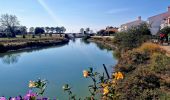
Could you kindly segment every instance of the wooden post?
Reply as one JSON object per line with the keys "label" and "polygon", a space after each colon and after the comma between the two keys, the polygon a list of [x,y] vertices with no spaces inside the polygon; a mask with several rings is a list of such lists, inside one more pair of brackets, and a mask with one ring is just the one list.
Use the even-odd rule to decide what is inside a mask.
{"label": "wooden post", "polygon": [[106,67],[104,63],[103,65],[104,69],[108,78],[109,80],[110,78],[110,77]]}

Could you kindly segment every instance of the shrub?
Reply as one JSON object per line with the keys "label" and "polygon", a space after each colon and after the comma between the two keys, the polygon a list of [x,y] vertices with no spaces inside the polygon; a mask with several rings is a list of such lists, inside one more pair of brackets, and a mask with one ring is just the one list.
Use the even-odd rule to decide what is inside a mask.
{"label": "shrub", "polygon": [[152,43],[143,43],[142,46],[141,46],[138,48],[136,49],[142,52],[152,53],[157,52],[165,53],[163,52],[166,52],[162,50],[159,45]]}
{"label": "shrub", "polygon": [[166,27],[165,27],[159,31],[159,33],[168,34],[170,34],[170,27],[168,26]]}
{"label": "shrub", "polygon": [[[126,77],[127,75],[126,80],[125,78],[123,82],[118,83],[116,91],[120,94],[120,100],[148,100],[152,100],[153,98],[158,96],[159,94],[154,92],[157,88],[158,90],[160,86],[160,83],[159,78],[155,75],[156,74],[152,72],[146,68],[142,68],[144,69],[138,69],[131,73],[132,74],[127,74]],[[144,99],[141,99],[142,98]]]}
{"label": "shrub", "polygon": [[139,38],[139,37],[132,33],[120,32],[122,33],[117,33],[115,36],[115,37],[113,41],[116,45],[117,43],[118,48],[123,49],[132,49],[137,47],[141,44],[138,38]]}
{"label": "shrub", "polygon": [[116,44],[117,44],[118,47],[122,49],[132,49],[137,47],[141,45],[142,43],[147,41],[147,39],[148,41],[150,37],[150,33],[149,29],[146,24],[142,24],[140,25],[135,27],[131,27],[131,28],[124,32],[120,32],[116,34],[114,40],[112,41]]}
{"label": "shrub", "polygon": [[168,57],[164,54],[158,53],[154,53],[151,57],[151,62],[150,66],[153,71],[158,72],[164,71],[169,68],[170,68],[170,61],[169,63],[170,59],[169,57]]}

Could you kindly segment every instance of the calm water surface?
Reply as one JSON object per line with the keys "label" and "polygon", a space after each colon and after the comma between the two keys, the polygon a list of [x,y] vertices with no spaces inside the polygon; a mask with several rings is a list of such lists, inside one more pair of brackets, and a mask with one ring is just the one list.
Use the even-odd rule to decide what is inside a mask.
{"label": "calm water surface", "polygon": [[39,78],[46,79],[49,81],[48,86],[46,90],[45,95],[49,95],[48,96],[53,98],[57,97],[61,100],[66,100],[65,96],[66,96],[62,90],[62,85],[67,83],[71,85],[73,88],[73,92],[77,94],[79,97],[83,97],[88,95],[88,85],[92,82],[87,79],[83,78],[82,73],[83,69],[88,69],[88,67],[94,67],[96,71],[102,72],[103,70],[102,64],[106,64],[110,72],[113,70],[113,66],[117,63],[116,57],[115,59],[112,54],[113,52],[102,48],[102,47],[94,43],[86,43],[80,40],[81,39],[77,39],[74,41],[70,41],[69,44],[61,46],[55,47],[51,47],[37,50],[8,53],[4,54],[0,54],[0,96],[18,96],[19,94],[24,95],[29,90],[28,85],[29,80],[35,80]]}

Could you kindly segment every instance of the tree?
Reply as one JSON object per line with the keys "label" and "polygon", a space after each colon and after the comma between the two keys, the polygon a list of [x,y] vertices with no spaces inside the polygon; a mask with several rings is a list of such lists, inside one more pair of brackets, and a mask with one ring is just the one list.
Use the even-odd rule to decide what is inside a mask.
{"label": "tree", "polygon": [[118,45],[117,46],[121,49],[125,49],[126,50],[135,48],[139,46],[144,42],[148,40],[149,40],[150,36],[149,37],[150,33],[149,29],[146,25],[142,24],[141,25],[134,27],[133,27],[129,29],[125,32],[120,32],[115,34],[114,43]]}
{"label": "tree", "polygon": [[97,32],[97,34],[104,36],[106,32],[105,31],[104,29],[101,30]]}
{"label": "tree", "polygon": [[14,15],[5,14],[1,16],[0,21],[1,24],[3,28],[7,29],[8,31],[7,35],[11,37],[15,37],[16,35],[15,30],[16,26],[19,26],[19,22],[16,16]]}
{"label": "tree", "polygon": [[22,34],[26,34],[27,32],[27,27],[25,26],[20,26],[21,35]]}
{"label": "tree", "polygon": [[19,30],[20,30],[20,31],[23,36],[23,38],[27,37],[24,35],[27,34],[27,27],[25,26],[21,26]]}
{"label": "tree", "polygon": [[50,29],[49,27],[45,27],[46,33],[49,33]]}
{"label": "tree", "polygon": [[55,29],[56,33],[60,33],[60,27],[55,27]]}
{"label": "tree", "polygon": [[35,34],[43,34],[45,32],[43,28],[37,27],[35,29]]}
{"label": "tree", "polygon": [[50,28],[52,34],[53,33],[54,33],[55,28],[53,27]]}
{"label": "tree", "polygon": [[30,33],[33,34],[35,29],[33,28],[35,27],[30,27],[29,30]]}
{"label": "tree", "polygon": [[147,23],[141,23],[140,25],[133,27],[129,28],[127,31],[128,33],[132,33],[140,35],[151,35],[151,33]]}
{"label": "tree", "polygon": [[86,28],[86,33],[89,33],[90,29],[91,28]]}
{"label": "tree", "polygon": [[159,31],[159,34],[164,34],[164,38],[163,36],[162,40],[165,39],[166,39],[167,43],[169,38],[170,40],[169,36],[170,38],[170,27],[168,26],[166,27],[165,27]]}
{"label": "tree", "polygon": [[66,28],[62,26],[60,29],[62,33],[65,33],[66,29]]}
{"label": "tree", "polygon": [[168,26],[166,27],[165,27],[159,31],[159,33],[168,34],[170,34],[170,27]]}

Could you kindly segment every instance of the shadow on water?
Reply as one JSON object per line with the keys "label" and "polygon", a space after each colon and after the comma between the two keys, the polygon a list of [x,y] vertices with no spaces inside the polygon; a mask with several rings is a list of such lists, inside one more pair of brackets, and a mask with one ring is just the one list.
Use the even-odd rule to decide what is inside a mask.
{"label": "shadow on water", "polygon": [[81,42],[87,45],[88,45],[92,42],[86,41],[88,40],[81,39]]}
{"label": "shadow on water", "polygon": [[101,50],[107,50],[108,52],[113,50],[112,49],[112,48],[106,45],[100,44],[101,43],[91,42],[87,40],[81,39],[81,42],[88,45],[91,43],[93,43]]}
{"label": "shadow on water", "polygon": [[20,58],[22,53],[29,53],[43,50],[48,49],[59,47],[61,47],[69,44],[62,44],[64,45],[52,46],[39,48],[27,49],[23,50],[25,49],[17,51],[13,51],[5,53],[0,53],[0,58],[4,64],[10,64],[8,65],[13,64],[14,64],[18,62],[19,61],[19,57]]}
{"label": "shadow on water", "polygon": [[100,44],[101,43],[95,43],[97,47],[101,50],[107,50],[108,52],[113,50],[112,49],[112,48],[108,46]]}

